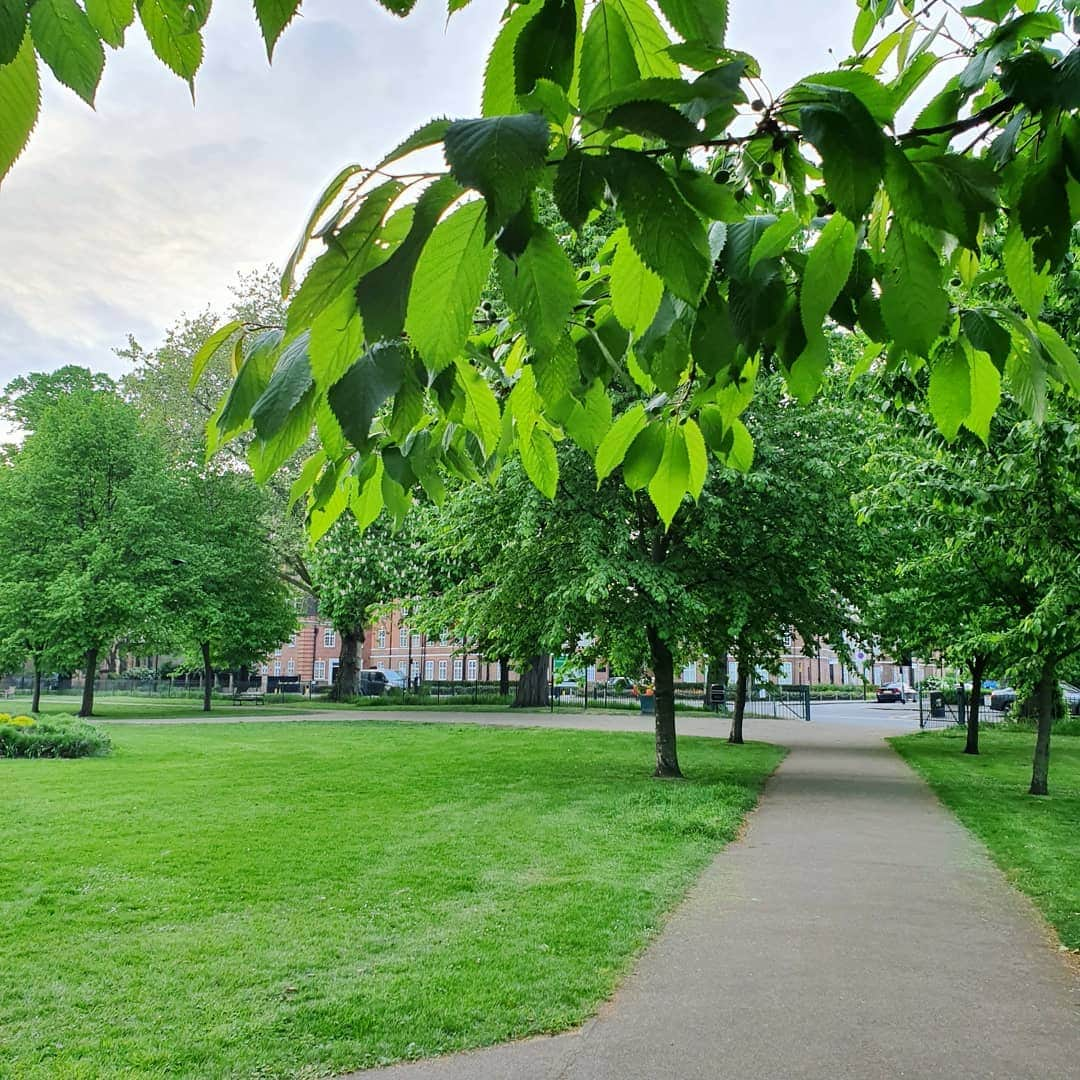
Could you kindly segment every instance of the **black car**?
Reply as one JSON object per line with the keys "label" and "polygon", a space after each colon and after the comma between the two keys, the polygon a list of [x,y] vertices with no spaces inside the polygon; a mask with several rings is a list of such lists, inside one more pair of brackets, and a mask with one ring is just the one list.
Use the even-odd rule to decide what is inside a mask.
{"label": "black car", "polygon": [[[992,691],[990,695],[990,709],[997,712],[1008,712],[1017,698],[1016,690],[1009,687],[1003,687]],[[1061,688],[1066,704],[1068,712],[1074,715],[1080,715],[1080,689],[1070,684],[1062,682]],[[1024,709],[1026,715],[1031,715],[1033,710],[1028,706]]]}
{"label": "black car", "polygon": [[915,697],[915,691],[909,691],[900,683],[890,683],[878,688],[876,692],[876,701],[879,703],[893,703],[897,702],[904,703],[908,696]]}

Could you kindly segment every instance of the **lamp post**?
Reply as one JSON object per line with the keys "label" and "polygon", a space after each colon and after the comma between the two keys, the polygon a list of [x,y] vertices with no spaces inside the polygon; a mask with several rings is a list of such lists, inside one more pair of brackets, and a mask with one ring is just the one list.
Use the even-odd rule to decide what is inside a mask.
{"label": "lamp post", "polygon": [[313,645],[312,668],[311,682],[309,684],[309,697],[311,692],[311,687],[314,683],[316,678],[315,669],[316,669],[317,647],[319,628],[317,621],[313,625]]}

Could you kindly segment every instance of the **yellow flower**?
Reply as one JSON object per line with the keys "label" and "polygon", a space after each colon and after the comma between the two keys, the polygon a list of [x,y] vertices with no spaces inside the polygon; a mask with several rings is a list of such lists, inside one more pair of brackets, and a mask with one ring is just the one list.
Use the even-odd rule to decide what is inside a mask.
{"label": "yellow flower", "polygon": [[32,726],[35,722],[34,717],[26,715],[19,715],[12,718],[10,721],[14,726]]}

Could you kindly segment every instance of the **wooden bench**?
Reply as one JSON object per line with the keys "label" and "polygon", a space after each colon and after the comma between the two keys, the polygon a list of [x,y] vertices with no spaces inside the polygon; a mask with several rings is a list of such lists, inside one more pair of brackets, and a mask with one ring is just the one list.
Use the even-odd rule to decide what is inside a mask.
{"label": "wooden bench", "polygon": [[260,691],[246,691],[235,693],[232,698],[232,702],[235,707],[247,702],[260,705],[264,703],[264,694]]}

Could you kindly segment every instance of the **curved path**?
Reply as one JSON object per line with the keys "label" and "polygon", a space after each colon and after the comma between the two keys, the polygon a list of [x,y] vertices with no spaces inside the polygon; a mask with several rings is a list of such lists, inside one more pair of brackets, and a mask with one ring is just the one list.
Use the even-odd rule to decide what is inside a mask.
{"label": "curved path", "polygon": [[[838,713],[831,724],[822,708],[819,722],[747,721],[751,736],[788,745],[792,751],[771,782],[744,838],[716,858],[610,1002],[576,1032],[351,1075],[353,1080],[710,1080],[892,1080],[899,1077],[986,1080],[1075,1080],[1080,1074],[1080,985],[1029,902],[1009,886],[983,850],[881,738],[888,730],[911,729],[906,713]],[[513,722],[548,726],[641,727],[640,717],[514,716]],[[716,722],[696,717],[679,722],[684,733],[718,734]],[[507,716],[470,716],[480,723],[507,723]],[[462,721],[465,716],[412,716],[416,719]]]}

